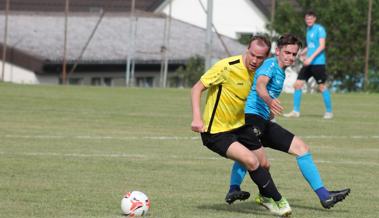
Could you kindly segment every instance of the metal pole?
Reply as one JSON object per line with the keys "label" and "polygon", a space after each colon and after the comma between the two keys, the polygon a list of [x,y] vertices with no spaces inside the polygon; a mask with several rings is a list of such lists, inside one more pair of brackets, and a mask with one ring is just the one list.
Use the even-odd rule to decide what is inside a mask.
{"label": "metal pole", "polygon": [[164,88],[166,88],[167,84],[168,64],[168,51],[170,34],[171,24],[172,6],[172,0],[170,0],[169,3],[169,12],[167,17],[166,15],[165,27],[164,38],[162,50],[163,54],[163,65],[161,81],[161,86]]}
{"label": "metal pole", "polygon": [[369,60],[370,44],[371,24],[372,6],[372,0],[369,0],[368,3],[368,16],[367,25],[366,42],[365,60],[365,67],[364,71],[365,77],[364,84],[364,88],[367,89],[369,82],[368,76],[369,66]]}
{"label": "metal pole", "polygon": [[208,0],[207,5],[207,22],[206,39],[206,43],[205,47],[206,49],[206,53],[205,68],[207,69],[211,67],[212,53],[212,41],[213,43],[212,36],[212,26],[213,8],[213,0]]}
{"label": "metal pole", "polygon": [[66,57],[67,53],[67,36],[68,18],[69,4],[69,0],[66,0],[65,7],[65,16],[64,33],[64,47],[63,56],[62,73],[62,82],[63,84],[67,84],[67,61]]}
{"label": "metal pole", "polygon": [[[227,47],[222,37],[221,36],[221,35],[216,28],[213,22],[212,21],[212,25],[213,29],[217,35],[217,36],[221,43],[224,49],[228,56],[231,56],[231,53]],[[207,14],[207,10],[206,9],[201,1],[202,0],[198,0],[204,12]]]}
{"label": "metal pole", "polygon": [[275,16],[276,10],[275,12],[276,6],[276,0],[271,0],[271,5],[272,3],[271,8],[271,32],[270,34],[272,39],[273,37],[274,32],[273,28],[274,30],[273,24],[274,26]]}
{"label": "metal pole", "polygon": [[135,15],[134,17],[135,7],[135,0],[132,0],[131,10],[130,19],[129,18],[130,22],[129,39],[128,46],[129,44],[127,59],[126,79],[126,86],[130,86],[131,68],[132,61],[134,54],[134,44],[135,38],[134,40],[135,33],[134,35],[135,29],[134,31],[135,24],[134,26],[135,20]]}
{"label": "metal pole", "polygon": [[3,45],[2,62],[2,69],[0,77],[0,80],[3,81],[5,80],[5,70],[6,54],[7,44],[8,26],[8,19],[10,4],[10,0],[6,0],[5,11],[5,21],[4,32],[4,36],[3,41],[4,41]]}
{"label": "metal pole", "polygon": [[136,44],[135,41],[137,37],[137,16],[134,16],[133,25],[133,38],[132,54],[132,58],[133,58],[131,63],[130,82],[130,86],[135,86],[135,59],[134,57],[136,52],[135,51]]}
{"label": "metal pole", "polygon": [[89,45],[97,30],[104,17],[105,13],[105,10],[103,10],[96,24],[87,41],[80,53],[73,66],[67,75],[67,79],[68,78],[73,74],[82,58],[84,54],[84,53]]}

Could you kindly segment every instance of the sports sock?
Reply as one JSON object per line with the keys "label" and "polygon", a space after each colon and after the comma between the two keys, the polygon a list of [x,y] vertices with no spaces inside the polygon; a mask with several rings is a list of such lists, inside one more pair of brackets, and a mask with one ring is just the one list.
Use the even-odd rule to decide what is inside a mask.
{"label": "sports sock", "polygon": [[[327,195],[328,198],[329,197],[329,193],[324,187],[322,180],[318,171],[317,167],[314,162],[312,156],[309,152],[308,152],[303,155],[297,157],[297,162],[298,166],[304,177],[307,180],[311,187],[316,193],[322,201],[325,198],[322,196]],[[320,189],[321,189],[320,194],[316,191]],[[326,193],[323,191],[326,190]],[[322,189],[320,188],[324,188],[324,190]]]}
{"label": "sports sock", "polygon": [[330,93],[328,89],[325,89],[322,93],[324,103],[326,110],[326,112],[332,112],[332,108],[331,97]]}
{"label": "sports sock", "polygon": [[300,89],[295,89],[294,96],[294,111],[296,112],[300,112],[301,98],[302,94],[302,90]]}
{"label": "sports sock", "polygon": [[315,191],[319,198],[319,199],[323,201],[328,199],[330,194],[329,195],[329,191],[324,187],[322,187],[320,188]]}
{"label": "sports sock", "polygon": [[261,194],[266,197],[272,198],[276,201],[277,201],[281,200],[282,196],[281,195],[278,191],[274,183],[268,170],[260,166],[255,170],[250,172],[249,173],[249,174],[251,178],[257,186],[261,188],[262,192]]}
{"label": "sports sock", "polygon": [[[239,162],[235,161],[232,167],[230,182],[230,188],[229,193],[231,190],[232,192],[235,188],[232,187],[238,186],[237,187],[239,188],[246,174],[246,168],[242,165]],[[232,188],[234,189],[232,191]]]}
{"label": "sports sock", "polygon": [[241,191],[240,186],[238,185],[230,185],[229,194],[230,192]]}

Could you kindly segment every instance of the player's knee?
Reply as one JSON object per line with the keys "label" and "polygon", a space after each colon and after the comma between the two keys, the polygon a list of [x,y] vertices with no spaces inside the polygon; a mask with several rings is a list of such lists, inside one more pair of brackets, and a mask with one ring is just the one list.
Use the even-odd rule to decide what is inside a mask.
{"label": "player's knee", "polygon": [[294,138],[291,144],[289,152],[290,153],[295,155],[298,156],[304,155],[305,153],[309,152],[309,146],[303,142],[300,138],[294,137]]}
{"label": "player's knee", "polygon": [[246,160],[244,162],[245,166],[248,171],[253,171],[257,169],[259,167],[260,163],[259,163],[258,159],[253,156],[246,158]]}
{"label": "player's knee", "polygon": [[320,84],[319,87],[319,91],[322,92],[326,89],[326,86],[324,84]]}
{"label": "player's knee", "polygon": [[300,145],[298,149],[298,156],[304,155],[304,154],[309,152],[309,146],[306,144],[304,143]]}
{"label": "player's knee", "polygon": [[260,166],[268,170],[270,169],[270,164],[268,160],[263,160],[265,161],[260,162]]}
{"label": "player's knee", "polygon": [[294,85],[292,86],[296,89],[301,89],[303,85],[301,81],[296,81]]}

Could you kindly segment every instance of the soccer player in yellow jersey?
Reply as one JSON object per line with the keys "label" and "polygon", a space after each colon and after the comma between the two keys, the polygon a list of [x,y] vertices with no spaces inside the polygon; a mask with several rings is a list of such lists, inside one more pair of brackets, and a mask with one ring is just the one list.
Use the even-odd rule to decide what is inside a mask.
{"label": "soccer player in yellow jersey", "polygon": [[[256,147],[258,140],[252,128],[246,128],[244,120],[244,106],[253,81],[255,70],[259,67],[270,52],[271,44],[269,40],[262,36],[254,36],[249,43],[247,50],[244,54],[223,59],[211,67],[200,79],[193,87],[191,92],[193,117],[191,127],[193,131],[201,133],[201,137],[204,145],[209,149],[222,156],[239,162],[246,168],[253,182],[257,185],[264,196],[272,199],[272,203],[266,205],[271,212],[280,216],[292,214],[292,211],[287,201],[278,191],[273,181],[269,172],[262,164],[264,158],[258,159],[258,157],[265,157],[263,147]],[[200,106],[202,92],[208,89],[208,94],[202,119]]]}

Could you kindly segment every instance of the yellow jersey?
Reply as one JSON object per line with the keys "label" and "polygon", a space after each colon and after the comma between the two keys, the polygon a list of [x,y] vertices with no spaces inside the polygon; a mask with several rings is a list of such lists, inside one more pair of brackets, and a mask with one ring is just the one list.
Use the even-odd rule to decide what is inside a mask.
{"label": "yellow jersey", "polygon": [[254,72],[249,72],[243,62],[242,55],[225,58],[221,60],[211,67],[200,79],[203,85],[208,89],[208,93],[203,115],[204,124],[207,132],[212,134],[222,132],[229,131],[240,127],[244,125],[244,110],[245,102],[250,90],[254,76]]}

